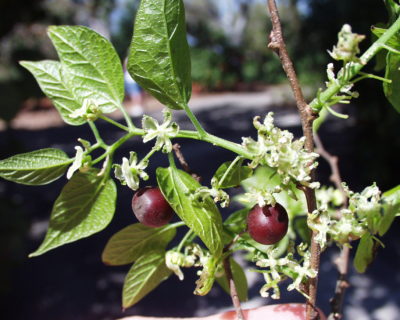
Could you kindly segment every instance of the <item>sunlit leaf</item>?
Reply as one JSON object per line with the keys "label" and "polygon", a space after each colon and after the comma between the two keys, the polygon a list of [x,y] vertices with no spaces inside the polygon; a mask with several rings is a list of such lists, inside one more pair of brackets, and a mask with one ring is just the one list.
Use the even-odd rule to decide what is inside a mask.
{"label": "sunlit leaf", "polygon": [[49,148],[21,154],[18,154],[6,159],[0,161],[0,177],[17,183],[29,185],[42,185],[47,184],[57,179],[63,175],[69,165],[72,161],[62,150]]}
{"label": "sunlit leaf", "polygon": [[69,87],[73,89],[73,95],[78,98],[81,105],[85,99],[90,99],[105,113],[111,112],[120,107],[124,94],[123,72],[121,62],[114,48],[108,40],[94,31],[86,27],[80,26],[51,26],[48,32],[63,65],[63,76]]}
{"label": "sunlit leaf", "polygon": [[142,0],[136,16],[133,39],[130,49],[130,53],[128,61],[128,70],[137,83],[155,97],[163,104],[174,109],[180,109],[189,101],[191,93],[191,68],[189,47],[187,42],[186,34],[184,4],[182,0]]}
{"label": "sunlit leaf", "polygon": [[201,185],[187,173],[175,168],[170,167],[168,168],[158,168],[156,173],[158,184],[164,196],[177,214],[200,238],[214,255],[217,256],[222,252],[222,242],[221,238],[222,230],[222,221],[221,216],[215,204],[211,198],[207,197],[201,202],[194,199],[193,194]]}
{"label": "sunlit leaf", "polygon": [[136,261],[129,271],[124,281],[123,294],[122,301],[123,299],[123,308],[125,309],[132,306],[141,300],[145,296],[159,285],[163,281],[167,279],[172,273],[166,266],[165,261],[165,251],[161,250],[149,250],[140,257]]}
{"label": "sunlit leaf", "polygon": [[153,228],[145,226],[139,223],[137,223],[126,227],[115,234],[110,238],[102,254],[102,260],[105,264],[112,265],[122,265],[134,262],[136,260],[144,253],[150,250],[161,248],[161,249],[165,249],[166,245],[173,239],[176,233],[176,229],[168,225],[160,228]]}
{"label": "sunlit leaf", "polygon": [[37,256],[57,247],[70,243],[89,236],[102,230],[109,224],[114,214],[116,202],[116,186],[112,179],[97,175],[99,171],[96,168],[86,173],[76,172],[64,187],[54,204],[47,232],[44,241],[37,250],[30,255],[30,257]]}

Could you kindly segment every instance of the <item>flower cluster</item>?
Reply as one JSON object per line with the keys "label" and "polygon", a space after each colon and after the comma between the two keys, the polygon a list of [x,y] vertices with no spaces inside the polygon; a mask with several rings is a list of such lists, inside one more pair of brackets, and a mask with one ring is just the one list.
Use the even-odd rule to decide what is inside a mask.
{"label": "flower cluster", "polygon": [[230,202],[230,198],[229,196],[224,190],[216,188],[217,187],[208,188],[204,186],[203,187],[199,187],[196,191],[194,195],[195,200],[204,201],[205,197],[211,196],[216,203],[219,202],[222,208],[228,207]]}
{"label": "flower cluster", "polygon": [[307,295],[302,286],[308,279],[317,277],[317,272],[311,268],[310,261],[310,252],[306,250],[308,246],[302,243],[297,248],[297,254],[301,257],[301,261],[297,261],[294,257],[294,252],[293,245],[285,257],[276,258],[276,254],[278,249],[271,246],[267,250],[267,257],[259,259],[256,263],[256,265],[262,268],[269,268],[266,270],[262,270],[266,284],[260,289],[260,295],[267,298],[271,289],[274,291],[270,298],[276,299],[280,299],[280,294],[279,283],[289,277],[294,281],[287,287],[288,291],[296,290],[307,297]]}
{"label": "flower cluster", "polygon": [[341,245],[348,245],[351,240],[359,239],[367,232],[375,233],[377,221],[381,220],[381,210],[383,210],[381,199],[381,194],[379,189],[375,184],[366,188],[360,193],[353,193],[344,183],[343,187],[349,199],[349,207],[335,210],[328,209],[340,205],[344,199],[338,199],[337,191],[333,189],[327,189],[322,192],[317,192],[317,197],[320,203],[319,209],[312,213],[308,218],[308,224],[311,229],[317,232],[315,239],[318,242],[322,249],[326,248],[328,241],[332,240]]}
{"label": "flower cluster", "polygon": [[264,122],[260,124],[259,117],[255,118],[253,123],[258,132],[257,142],[251,138],[243,138],[242,144],[247,150],[253,154],[253,159],[249,166],[254,168],[260,165],[265,165],[277,169],[277,173],[282,177],[282,184],[287,185],[292,181],[311,188],[315,188],[319,187],[319,183],[311,182],[311,171],[319,164],[315,161],[319,154],[307,152],[304,147],[305,138],[294,140],[293,134],[286,130],[282,130],[274,126],[273,114],[271,111],[265,118]]}

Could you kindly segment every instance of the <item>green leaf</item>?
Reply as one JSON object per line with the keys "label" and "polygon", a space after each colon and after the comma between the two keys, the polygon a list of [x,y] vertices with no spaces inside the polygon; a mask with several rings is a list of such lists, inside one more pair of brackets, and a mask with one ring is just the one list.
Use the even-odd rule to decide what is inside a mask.
{"label": "green leaf", "polygon": [[42,185],[47,184],[61,177],[65,172],[68,166],[72,161],[62,150],[56,149],[49,148],[16,155],[0,161],[0,177],[18,183],[28,185]]}
{"label": "green leaf", "polygon": [[400,213],[400,185],[396,187],[383,193],[382,198],[384,200],[383,209],[383,215],[380,220],[378,230],[380,236],[383,236],[388,230],[395,219],[396,215]]}
{"label": "green leaf", "polygon": [[389,17],[389,24],[391,24],[395,21],[399,14],[400,10],[400,6],[393,0],[384,0],[385,4]]}
{"label": "green leaf", "polygon": [[224,226],[230,231],[237,234],[247,229],[247,217],[249,210],[248,208],[244,208],[233,213],[223,222]]}
{"label": "green leaf", "polygon": [[385,200],[392,200],[396,202],[396,203],[400,202],[400,185],[397,186],[389,190],[384,193],[383,193],[382,197],[386,199]]}
{"label": "green leaf", "polygon": [[134,262],[136,260],[147,251],[160,248],[165,249],[166,245],[173,239],[176,233],[176,229],[168,225],[160,228],[153,228],[145,226],[139,223],[137,223],[126,227],[115,234],[110,238],[102,254],[102,261],[108,265],[122,265]]}
{"label": "green leaf", "polygon": [[[271,245],[263,245],[252,239],[248,233],[246,233],[241,236],[240,241],[243,246],[244,249],[250,247],[254,248],[263,253],[268,253],[269,250],[268,250]],[[281,239],[278,243],[273,245],[276,248],[275,257],[279,257],[285,253],[289,245],[289,237],[287,234],[285,237]],[[251,250],[246,250],[249,251]]]}
{"label": "green leaf", "polygon": [[159,250],[155,250],[151,251],[149,250],[139,258],[129,271],[124,281],[123,294],[122,300],[124,309],[132,306],[141,300],[145,296],[159,285],[163,281],[167,279],[171,275],[171,271],[165,266],[165,251]]}
{"label": "green leaf", "polygon": [[293,228],[298,235],[299,235],[302,242],[309,244],[311,241],[311,232],[308,226],[307,221],[307,217],[305,216],[299,216],[295,218],[293,222]]}
{"label": "green leaf", "polygon": [[354,260],[354,266],[356,270],[360,273],[364,273],[368,265],[373,261],[374,255],[374,242],[372,238],[371,234],[368,233],[363,235],[358,245],[356,253]]}
{"label": "green leaf", "polygon": [[70,114],[81,107],[81,101],[74,94],[73,90],[66,81],[64,78],[61,62],[55,61],[45,60],[37,62],[21,61],[20,64],[32,73],[39,85],[41,89],[46,95],[47,97],[51,99],[57,109],[65,122],[71,125],[80,125],[87,122],[81,118],[71,118]]}
{"label": "green leaf", "polygon": [[[248,285],[246,276],[244,271],[242,267],[232,258],[231,257],[230,262],[232,273],[233,278],[238,295],[240,301],[243,302],[248,300]],[[217,278],[216,279],[218,283],[223,289],[226,293],[230,295],[230,291],[227,278],[225,274],[224,275],[224,276]]]}
{"label": "green leaf", "polygon": [[215,179],[217,183],[219,188],[229,188],[238,186],[245,179],[249,178],[252,174],[252,169],[247,166],[242,166],[244,159],[240,159],[239,161],[229,161],[224,163],[219,167],[214,175],[213,179]]}
{"label": "green leaf", "polygon": [[388,231],[394,220],[396,216],[400,211],[400,203],[395,204],[389,203],[388,204],[384,204],[382,208],[383,210],[383,215],[380,220],[379,222],[378,229],[379,235],[382,236]]}
{"label": "green leaf", "polygon": [[108,40],[94,31],[86,27],[80,26],[53,26],[49,28],[48,33],[57,51],[63,66],[64,77],[73,91],[74,96],[78,98],[81,105],[84,99],[92,99],[99,107],[102,112],[107,113],[111,112],[118,108],[121,108],[121,103],[124,96],[123,69],[120,60],[114,48]]}
{"label": "green leaf", "polygon": [[385,78],[390,79],[392,83],[383,82],[383,87],[385,96],[396,110],[400,113],[400,69],[399,71],[400,65],[400,55],[389,52],[386,59],[386,69]]}
{"label": "green leaf", "polygon": [[99,170],[93,169],[87,173],[76,172],[71,179],[64,187],[54,204],[46,236],[43,242],[37,250],[30,255],[29,257],[38,256],[50,250],[68,243],[70,243],[89,236],[102,230],[110,223],[114,214],[116,202],[116,187],[113,180],[102,176],[98,176]]}
{"label": "green leaf", "polygon": [[222,221],[221,216],[215,204],[211,198],[207,197],[201,202],[194,199],[193,194],[201,185],[187,173],[175,168],[170,167],[168,168],[158,168],[156,173],[158,184],[164,196],[174,210],[178,215],[193,232],[199,236],[216,258],[222,253]]}
{"label": "green leaf", "polygon": [[[241,183],[246,192],[250,192],[253,190],[273,190],[277,186],[281,186],[282,182],[280,177],[273,168],[262,166],[257,168],[252,176]],[[274,196],[278,203],[285,207],[288,212],[290,220],[291,219],[298,215],[304,215],[307,211],[307,207],[305,199],[300,190],[295,187],[293,183],[290,186],[291,195],[286,191],[274,194]],[[241,195],[236,197],[234,199],[249,208],[253,207],[257,203],[248,201],[247,197]]]}
{"label": "green leaf", "polygon": [[135,27],[128,60],[128,70],[137,83],[145,89],[163,104],[173,109],[182,109],[185,104],[189,101],[191,93],[191,67],[189,47],[187,42],[186,33],[184,5],[182,0],[142,0],[138,11],[136,17]]}

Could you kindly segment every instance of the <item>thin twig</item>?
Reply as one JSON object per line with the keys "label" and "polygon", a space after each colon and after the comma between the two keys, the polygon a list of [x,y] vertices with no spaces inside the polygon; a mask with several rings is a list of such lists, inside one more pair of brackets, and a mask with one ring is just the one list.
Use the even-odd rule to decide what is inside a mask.
{"label": "thin twig", "polygon": [[245,320],[237,290],[233,278],[230,261],[230,255],[228,255],[228,256],[224,258],[223,263],[225,274],[228,280],[228,283],[233,304],[236,312],[237,320]]}
{"label": "thin twig", "polygon": [[339,320],[343,318],[342,309],[343,302],[346,289],[350,286],[347,278],[349,266],[350,247],[344,246],[341,251],[340,256],[335,260],[335,264],[339,273],[339,276],[336,283],[335,292],[333,297],[330,301],[332,311],[328,318],[330,320]]}
{"label": "thin twig", "polygon": [[[287,76],[291,86],[301,118],[303,133],[306,139],[305,143],[305,147],[308,152],[314,152],[314,143],[312,125],[316,116],[305,100],[292,62],[287,51],[283,36],[281,24],[278,11],[275,0],[268,0],[268,6],[271,17],[272,26],[272,30],[270,34],[270,40],[268,47],[277,53],[281,61],[282,66]],[[318,275],[317,277],[309,279],[308,291],[309,299],[307,302],[307,307],[306,318],[309,320],[319,319],[319,315],[316,309],[316,300],[318,279]],[[320,263],[320,254],[321,252],[319,244],[314,240],[318,233],[313,230],[311,242],[311,268],[318,272]],[[313,189],[307,188],[303,189],[306,199],[309,214],[317,209],[315,193]],[[312,180],[314,180],[314,173],[312,173]]]}
{"label": "thin twig", "polygon": [[339,168],[338,159],[338,157],[331,154],[325,149],[323,144],[318,134],[314,132],[314,139],[316,147],[316,152],[322,156],[328,163],[330,167],[331,171],[331,173],[330,180],[341,193],[343,198],[343,201],[346,206],[347,203],[347,196],[344,190],[342,183],[343,182],[341,176]]}
{"label": "thin twig", "polygon": [[[349,266],[349,261],[350,249],[348,246],[344,246],[341,250],[339,257],[335,260],[335,264],[339,273],[339,276],[336,283],[334,295],[330,302],[332,311],[328,319],[331,320],[339,320],[343,318],[342,308],[345,292],[349,285],[347,278]],[[342,180],[338,163],[338,157],[331,154],[326,150],[318,134],[314,132],[314,138],[317,149],[315,150],[330,164],[331,172],[330,180],[341,193],[343,198],[342,209],[348,206],[348,198],[342,184]]]}
{"label": "thin twig", "polygon": [[180,149],[182,147],[177,143],[176,142],[173,146],[173,149],[175,153],[177,158],[181,165],[184,170],[188,173],[195,179],[200,182],[202,178],[191,170],[182,153]]}

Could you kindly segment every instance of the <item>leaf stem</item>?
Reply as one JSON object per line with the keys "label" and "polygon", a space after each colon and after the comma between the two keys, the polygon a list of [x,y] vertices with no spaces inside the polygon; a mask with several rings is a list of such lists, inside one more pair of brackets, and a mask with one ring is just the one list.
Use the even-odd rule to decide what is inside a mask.
{"label": "leaf stem", "polygon": [[200,137],[204,137],[208,134],[207,133],[204,129],[200,123],[197,118],[186,103],[185,105],[184,103],[183,108],[185,111],[190,120],[196,129]]}
{"label": "leaf stem", "polygon": [[367,78],[372,79],[373,79],[388,83],[389,83],[393,82],[389,79],[372,74],[365,73],[363,72],[359,72],[359,73],[361,76],[350,82],[354,84],[362,80]]}
{"label": "leaf stem", "polygon": [[131,132],[129,133],[128,133],[122,137],[113,144],[106,149],[106,152],[105,152],[100,156],[94,160],[93,159],[92,164],[96,164],[101,161],[108,156],[112,156],[117,149],[124,143],[136,134],[133,133]]}
{"label": "leaf stem", "polygon": [[188,240],[193,234],[193,232],[190,228],[189,230],[182,239],[179,244],[177,248],[177,251],[180,252],[185,244],[185,243],[189,241]]}
{"label": "leaf stem", "polygon": [[99,117],[101,119],[112,124],[117,127],[123,130],[128,132],[130,131],[128,127],[121,124],[119,122],[115,121],[112,119],[106,116],[103,115]]}
{"label": "leaf stem", "polygon": [[119,108],[122,113],[129,128],[130,129],[134,129],[136,128],[133,123],[131,118],[127,112],[123,105],[120,105],[120,108]]}
{"label": "leaf stem", "polygon": [[176,169],[176,166],[174,158],[173,152],[169,152],[168,155],[168,157],[169,163],[171,167]]}
{"label": "leaf stem", "polygon": [[95,137],[97,144],[102,147],[106,147],[107,146],[104,142],[100,135],[98,130],[94,122],[92,121],[88,121],[88,123]]}

